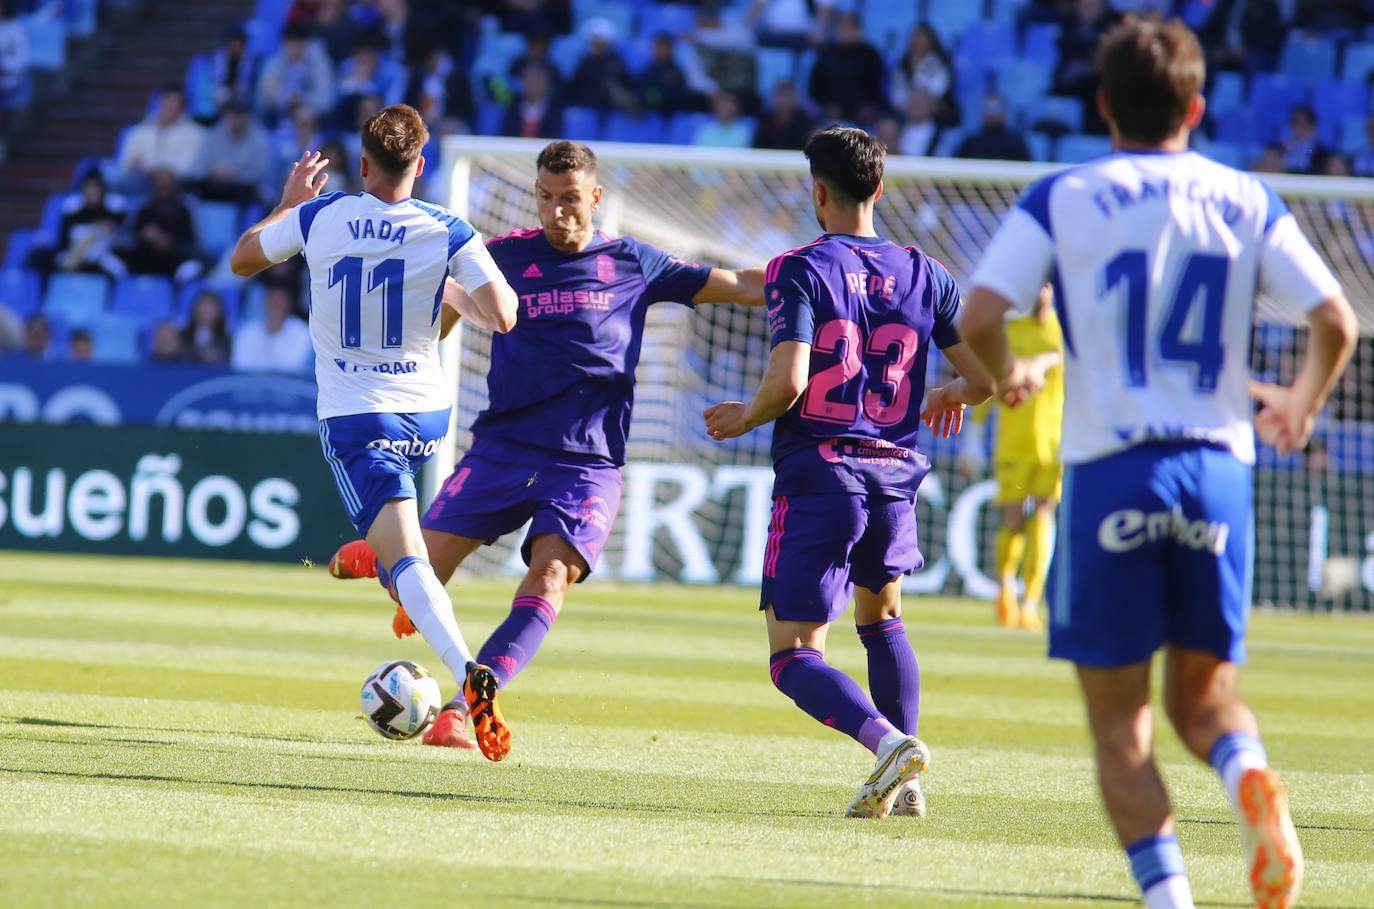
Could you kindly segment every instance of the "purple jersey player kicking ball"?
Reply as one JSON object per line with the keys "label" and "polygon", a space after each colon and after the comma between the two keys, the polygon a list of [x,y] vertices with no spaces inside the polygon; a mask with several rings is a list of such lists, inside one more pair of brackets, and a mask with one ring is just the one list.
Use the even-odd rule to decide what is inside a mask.
{"label": "purple jersey player kicking ball", "polygon": [[[603,199],[594,153],[584,145],[562,140],[548,145],[538,157],[535,191],[542,228],[518,231],[490,242],[490,252],[520,298],[516,328],[493,337],[488,406],[473,423],[474,442],[421,521],[430,562],[444,583],[471,552],[531,522],[521,551],[530,569],[518,587],[510,614],[481,648],[477,661],[493,670],[503,687],[529,663],[557,617],[567,589],[593,571],[618,510],[635,381],[647,309],[654,302],[763,304],[763,269],[725,270],[686,263],[638,240],[611,237],[595,228],[592,218]],[[457,699],[446,707],[423,740],[428,744],[469,749],[466,703]],[[365,541],[343,546],[329,566],[336,577],[385,576]],[[509,751],[508,737],[488,734],[505,726],[501,718],[472,713],[477,745],[490,760],[501,760]],[[392,627],[401,635],[413,630],[402,608]]]}
{"label": "purple jersey player kicking ball", "polygon": [[[893,813],[923,815],[925,804],[916,776],[927,768],[931,752],[918,737],[919,668],[901,619],[900,578],[924,564],[917,545],[915,493],[930,464],[915,444],[920,421],[946,437],[960,429],[965,405],[981,403],[996,390],[990,376],[961,341],[954,326],[960,311],[959,290],[946,268],[917,250],[900,247],[875,235],[873,209],[883,190],[884,147],[862,130],[834,126],[815,135],[805,147],[813,178],[812,198],[824,235],[814,243],[776,258],[767,268],[766,296],[774,352],[754,401],[720,403],[705,411],[708,433],[717,441],[739,436],[773,420],[774,508],[764,564],[760,608],[766,613],[772,682],[813,718],[853,737],[876,754],[878,763],[849,806],[848,816],[881,818]],[[823,651],[829,626],[854,597],[858,632],[867,651],[871,700],[853,679],[824,662]],[[928,349],[932,339],[963,377],[930,392],[921,411]]]}

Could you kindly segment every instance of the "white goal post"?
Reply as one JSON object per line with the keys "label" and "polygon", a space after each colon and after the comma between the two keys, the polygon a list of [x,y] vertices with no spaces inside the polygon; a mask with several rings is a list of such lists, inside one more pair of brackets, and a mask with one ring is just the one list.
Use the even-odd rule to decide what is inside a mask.
{"label": "white goal post", "polygon": [[[767,361],[767,330],[761,315],[744,307],[652,306],[641,360],[622,511],[597,576],[635,580],[755,583],[762,560],[771,478],[766,431],[722,446],[706,438],[699,413],[707,404],[752,393]],[[1374,610],[1374,268],[1374,181],[1275,175],[1265,178],[1288,201],[1299,221],[1337,273],[1359,313],[1362,337],[1354,365],[1335,395],[1308,454],[1282,459],[1266,450],[1256,471],[1256,603],[1267,605]],[[809,242],[819,233],[810,204],[808,166],[801,153],[594,142],[607,192],[598,223],[607,233],[632,235],[680,257],[728,267],[761,265],[780,252]],[[1056,169],[1057,165],[895,157],[888,159],[885,194],[877,209],[878,230],[895,241],[917,246],[944,262],[963,283],[1005,211],[1029,182]],[[996,588],[989,575],[994,521],[990,482],[953,471],[953,445],[922,437],[936,466],[920,491],[921,537],[928,566],[908,580],[909,591],[987,596]],[[538,224],[531,187],[541,141],[450,135],[441,147],[449,204],[487,237]],[[445,362],[460,387],[452,440],[426,477],[425,495],[433,494],[471,440],[466,428],[485,404],[490,339],[483,331],[461,328],[445,343]],[[1290,380],[1303,345],[1301,328],[1285,321],[1281,307],[1259,300],[1253,346],[1255,372],[1267,380]],[[476,555],[466,567],[481,574],[519,570],[515,538]],[[931,372],[944,368],[939,356],[931,357]]]}

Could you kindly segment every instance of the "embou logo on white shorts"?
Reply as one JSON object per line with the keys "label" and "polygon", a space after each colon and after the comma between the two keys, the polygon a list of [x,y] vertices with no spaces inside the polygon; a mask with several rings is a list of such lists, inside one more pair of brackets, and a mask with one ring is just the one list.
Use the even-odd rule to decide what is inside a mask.
{"label": "embou logo on white shorts", "polygon": [[1172,540],[1181,546],[1200,551],[1206,550],[1219,557],[1225,550],[1231,527],[1226,522],[1191,521],[1184,516],[1181,507],[1175,506],[1172,510],[1147,513],[1137,509],[1122,509],[1107,515],[1099,526],[1097,536],[1100,547],[1109,552],[1122,553],[1131,551],[1149,542]]}

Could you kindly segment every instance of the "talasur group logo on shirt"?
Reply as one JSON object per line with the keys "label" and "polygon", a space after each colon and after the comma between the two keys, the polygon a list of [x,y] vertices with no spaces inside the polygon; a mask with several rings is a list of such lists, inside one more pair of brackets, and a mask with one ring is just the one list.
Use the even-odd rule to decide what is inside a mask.
{"label": "talasur group logo on shirt", "polygon": [[599,255],[596,260],[597,277],[600,282],[605,283],[610,283],[614,281],[615,275],[615,263],[612,257],[605,255]]}

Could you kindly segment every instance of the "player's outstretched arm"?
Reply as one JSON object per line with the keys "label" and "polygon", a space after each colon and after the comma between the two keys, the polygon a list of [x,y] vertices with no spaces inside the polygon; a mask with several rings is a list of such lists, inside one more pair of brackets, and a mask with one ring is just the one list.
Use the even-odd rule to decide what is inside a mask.
{"label": "player's outstretched arm", "polygon": [[1255,419],[1256,430],[1262,439],[1285,455],[1304,448],[1313,432],[1316,417],[1351,357],[1358,338],[1358,326],[1352,308],[1343,294],[1325,301],[1309,312],[1307,318],[1309,333],[1304,362],[1291,387],[1252,382],[1250,388],[1252,396],[1260,402],[1261,408]]}
{"label": "player's outstretched arm", "polygon": [[1022,403],[1043,386],[1047,369],[1056,364],[1047,360],[1032,362],[1037,358],[1017,359],[1011,356],[1004,325],[1006,313],[1012,308],[1012,304],[998,293],[982,286],[977,286],[965,301],[962,319],[959,325],[960,335],[986,371],[996,380],[996,392],[1007,405],[1014,407]]}
{"label": "player's outstretched arm", "polygon": [[718,441],[740,436],[785,414],[807,388],[812,345],[798,341],[784,341],[774,347],[766,373],[753,400],[747,405],[739,401],[723,402],[707,409],[704,413],[708,435]]}
{"label": "player's outstretched arm", "polygon": [[765,270],[761,268],[752,268],[735,270],[711,268],[706,283],[693,298],[693,304],[706,304],[729,303],[752,306],[763,306],[764,299]]}
{"label": "player's outstretched arm", "polygon": [[330,163],[318,152],[307,151],[293,165],[284,186],[280,203],[269,215],[246,231],[238,241],[231,254],[230,262],[233,273],[243,277],[252,277],[282,260],[272,260],[264,251],[260,237],[264,229],[282,220],[299,205],[316,197],[323,189],[330,176],[324,169]]}
{"label": "player's outstretched arm", "polygon": [[966,406],[982,404],[996,392],[996,384],[978,356],[962,341],[943,348],[942,352],[960,375],[956,380],[943,386],[931,389],[927,395],[922,412],[922,420],[933,433],[947,438],[961,431]]}

